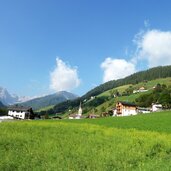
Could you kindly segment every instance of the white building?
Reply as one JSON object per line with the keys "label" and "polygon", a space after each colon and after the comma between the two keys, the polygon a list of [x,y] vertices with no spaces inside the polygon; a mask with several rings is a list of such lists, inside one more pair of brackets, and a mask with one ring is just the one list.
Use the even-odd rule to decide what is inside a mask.
{"label": "white building", "polygon": [[151,113],[151,108],[146,108],[138,107],[138,113],[141,114],[146,114]]}
{"label": "white building", "polygon": [[115,107],[113,110],[113,116],[117,116],[117,111]]}
{"label": "white building", "polygon": [[116,109],[113,110],[113,116],[124,116],[137,115],[137,108],[135,104],[127,102],[118,102],[116,105]]}
{"label": "white building", "polygon": [[82,116],[82,112],[81,101],[80,103],[80,107],[79,105],[78,113],[77,114],[73,114],[69,115],[69,119],[78,119],[85,118]]}
{"label": "white building", "polygon": [[147,92],[148,90],[147,91],[144,87],[140,87],[138,90],[134,90],[133,92],[134,94],[137,93]]}
{"label": "white building", "polygon": [[12,106],[8,108],[8,116],[10,116],[17,119],[34,119],[34,114],[32,108],[28,107],[26,107],[15,105],[17,106]]}
{"label": "white building", "polygon": [[153,102],[152,107],[152,112],[162,111],[162,105],[160,104],[154,104]]}

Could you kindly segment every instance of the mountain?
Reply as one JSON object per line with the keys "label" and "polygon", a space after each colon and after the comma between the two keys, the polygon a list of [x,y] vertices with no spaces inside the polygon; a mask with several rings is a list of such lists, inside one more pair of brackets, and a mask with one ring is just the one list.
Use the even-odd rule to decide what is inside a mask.
{"label": "mountain", "polygon": [[57,93],[45,96],[33,99],[23,103],[20,103],[20,105],[27,106],[31,106],[34,110],[38,110],[38,109],[50,106],[55,105],[62,102],[69,100],[72,100],[78,98],[78,96],[68,92],[64,91],[59,91],[61,92],[57,92]]}
{"label": "mountain", "polygon": [[10,94],[6,88],[0,87],[0,101],[5,105],[11,105],[17,103],[25,102],[32,99],[34,98],[23,96],[24,97],[20,97],[14,94]]}
{"label": "mountain", "polygon": [[[53,108],[53,112],[55,113],[59,113],[64,112],[70,108],[72,109],[78,107],[81,100],[82,101],[87,100],[94,96],[98,96],[100,94],[104,92],[112,89],[117,87],[131,84],[133,85],[137,84],[141,82],[155,80],[155,79],[171,77],[171,65],[169,66],[161,66],[152,68],[145,71],[141,71],[133,74],[122,79],[114,80],[107,82],[98,86],[91,90],[81,97],[75,100],[63,102],[54,106]],[[104,102],[108,99],[106,99],[102,97],[97,99],[96,100],[96,101],[100,101],[100,103]],[[98,103],[99,105],[99,102]]]}
{"label": "mountain", "polygon": [[5,106],[0,100],[0,108],[4,108]]}
{"label": "mountain", "polygon": [[18,96],[14,95],[11,95],[7,90],[7,89],[0,87],[0,101],[5,105],[13,104],[17,102],[18,100]]}

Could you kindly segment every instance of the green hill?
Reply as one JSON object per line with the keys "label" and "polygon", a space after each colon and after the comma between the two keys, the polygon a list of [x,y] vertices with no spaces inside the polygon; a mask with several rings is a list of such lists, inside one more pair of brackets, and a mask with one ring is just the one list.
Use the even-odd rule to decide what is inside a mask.
{"label": "green hill", "polygon": [[52,120],[4,122],[0,123],[0,170],[72,170],[76,171],[85,170],[96,170],[100,171],[117,170],[126,170],[130,171],[137,170],[171,170],[171,164],[170,160],[171,152],[171,116],[170,112],[158,113],[126,117],[102,118],[103,119],[65,120],[58,121]]}
{"label": "green hill", "polygon": [[52,109],[50,108],[57,104],[63,102],[67,100],[72,100],[77,98],[79,97],[69,92],[63,91],[61,91],[50,95],[49,95],[37,98],[31,100],[23,103],[20,103],[20,105],[25,106],[31,106],[34,110],[38,110],[42,108],[43,108],[42,110]]}
{"label": "green hill", "polygon": [[[83,96],[75,100],[63,102],[56,105],[51,109],[47,112],[52,113],[68,113],[68,111],[74,112],[76,111],[78,106],[79,106],[80,101],[82,102],[86,101],[84,108],[84,113],[92,112],[93,108],[97,109],[99,113],[105,110],[106,109],[111,108],[114,103],[114,99],[112,99],[109,97],[111,93],[111,91],[115,91],[118,90],[122,94],[122,97],[117,98],[119,99],[129,101],[129,100],[134,101],[136,101],[134,100],[140,96],[138,95],[131,95],[129,98],[126,89],[129,89],[130,86],[135,89],[142,87],[140,86],[145,86],[145,88],[150,89],[148,88],[152,89],[157,83],[163,84],[170,85],[170,82],[169,77],[171,77],[171,66],[164,66],[162,67],[158,67],[152,68],[148,70],[139,72],[131,75],[123,79],[116,80],[110,81],[99,86],[93,89],[87,93]],[[92,101],[92,100],[89,99],[94,96],[98,97]],[[124,94],[125,96],[124,98],[123,96]]]}

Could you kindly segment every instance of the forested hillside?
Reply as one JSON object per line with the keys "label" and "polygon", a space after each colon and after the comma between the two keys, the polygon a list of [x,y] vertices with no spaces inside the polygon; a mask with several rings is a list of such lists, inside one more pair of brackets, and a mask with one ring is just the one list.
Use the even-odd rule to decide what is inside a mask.
{"label": "forested hillside", "polygon": [[168,86],[168,87],[164,84],[160,85],[162,84],[157,84],[157,85],[154,90],[147,94],[144,94],[140,96],[136,99],[135,100],[137,105],[143,107],[149,107],[152,103],[156,103],[157,102],[161,104],[162,104],[163,108],[167,109],[170,108],[171,108],[171,86]]}
{"label": "forested hillside", "polygon": [[77,98],[79,96],[76,96],[76,95],[69,92],[63,91],[59,91],[61,92],[58,92],[54,94],[49,95],[37,98],[31,100],[23,103],[20,103],[20,105],[27,106],[31,106],[34,110],[38,110],[38,109],[47,107],[48,106],[52,106],[65,101],[68,100],[72,100]]}
{"label": "forested hillside", "polygon": [[101,93],[110,89],[124,85],[131,84],[136,84],[145,80],[149,81],[152,80],[159,78],[162,78],[171,77],[171,66],[161,66],[159,67],[151,68],[151,69],[144,71],[138,72],[122,79],[115,80],[107,82],[91,90],[83,96],[82,97],[83,99],[86,98],[93,96],[95,96]]}
{"label": "forested hillside", "polygon": [[0,116],[7,115],[7,109],[5,105],[0,101]]}
{"label": "forested hillside", "polygon": [[5,106],[0,100],[0,107],[5,107]]}
{"label": "forested hillside", "polygon": [[[171,66],[160,66],[158,67],[152,68],[145,71],[138,72],[127,77],[122,79],[110,81],[100,85],[97,87],[91,90],[80,98],[76,99],[77,100],[68,101],[61,103],[60,103],[53,107],[55,108],[49,110],[48,112],[51,113],[58,113],[63,112],[66,110],[72,109],[73,108],[79,106],[80,101],[85,101],[83,100],[88,99],[92,96],[96,96],[108,90],[121,86],[129,84],[137,84],[141,82],[146,81],[154,80],[158,78],[162,78],[171,77]],[[106,101],[105,97],[101,97],[101,99],[97,99],[97,100],[101,100],[102,103]]]}

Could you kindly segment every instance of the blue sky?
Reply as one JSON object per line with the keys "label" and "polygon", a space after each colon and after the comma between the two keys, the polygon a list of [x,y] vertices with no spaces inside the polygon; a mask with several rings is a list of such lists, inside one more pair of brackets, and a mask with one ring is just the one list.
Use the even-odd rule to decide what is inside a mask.
{"label": "blue sky", "polygon": [[[170,48],[171,44],[171,2],[168,0],[108,0],[0,0],[0,86],[7,88],[11,92],[20,95],[32,96],[46,94],[65,89],[79,95],[82,95],[95,86],[109,80],[119,78],[140,70],[159,65],[164,65],[171,64]],[[162,51],[156,52],[156,48]],[[161,59],[165,59],[166,63]],[[122,68],[125,68],[123,72]]]}

